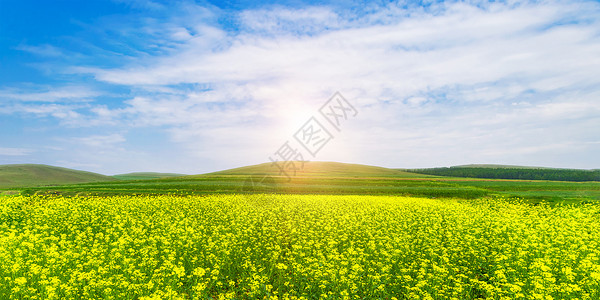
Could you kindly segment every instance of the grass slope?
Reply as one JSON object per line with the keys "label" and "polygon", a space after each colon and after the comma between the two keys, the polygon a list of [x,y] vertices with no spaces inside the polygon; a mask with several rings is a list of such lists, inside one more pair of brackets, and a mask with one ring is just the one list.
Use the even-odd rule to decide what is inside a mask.
{"label": "grass slope", "polygon": [[53,185],[60,185],[80,183],[117,181],[117,179],[107,176],[95,173],[64,168],[45,165],[31,164],[13,164],[11,165],[0,165],[0,188],[31,187],[35,187]]}
{"label": "grass slope", "polygon": [[120,180],[140,180],[157,179],[164,178],[177,177],[186,176],[186,174],[169,173],[147,172],[132,172],[134,173],[130,173],[114,175],[112,177],[116,178]]}
{"label": "grass slope", "polygon": [[[410,178],[421,177],[431,177],[428,175],[421,175],[408,172],[401,170],[367,165],[332,162],[305,162],[303,165],[299,162],[294,162],[298,170],[295,172],[295,177],[385,177],[405,177]],[[245,175],[264,174],[272,176],[280,176],[280,171],[276,164],[272,163],[265,163],[237,168],[211,173],[204,175]],[[286,170],[290,176],[294,175],[294,171]]]}
{"label": "grass slope", "polygon": [[[30,188],[19,189],[23,194],[104,195],[164,194],[194,194],[198,195],[242,193],[246,194],[261,193],[347,195],[393,195],[471,199],[488,196],[499,195],[507,197],[520,197],[531,203],[537,203],[543,201],[553,203],[600,203],[600,182],[570,182],[550,181],[483,179],[430,176],[377,167],[327,162],[311,162],[305,166],[303,171],[290,178],[278,175],[278,171],[272,169],[269,163],[206,174],[145,180],[129,180],[95,183],[72,184],[54,187]],[[267,176],[259,174],[271,174]]]}

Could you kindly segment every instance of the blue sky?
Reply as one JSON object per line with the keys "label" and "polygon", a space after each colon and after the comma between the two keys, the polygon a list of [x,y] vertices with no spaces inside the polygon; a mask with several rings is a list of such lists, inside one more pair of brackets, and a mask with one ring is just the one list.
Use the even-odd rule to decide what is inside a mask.
{"label": "blue sky", "polygon": [[42,163],[111,174],[139,171],[177,172],[194,174],[265,162],[306,123],[337,90],[359,111],[338,131],[332,130],[334,138],[314,156],[304,155],[309,160],[352,162],[390,167],[428,167],[478,163],[490,163],[590,169],[600,167],[600,5],[595,1],[468,1],[464,2],[414,1],[286,1],[98,1],[32,1],[0,0],[0,164],[21,163]]}

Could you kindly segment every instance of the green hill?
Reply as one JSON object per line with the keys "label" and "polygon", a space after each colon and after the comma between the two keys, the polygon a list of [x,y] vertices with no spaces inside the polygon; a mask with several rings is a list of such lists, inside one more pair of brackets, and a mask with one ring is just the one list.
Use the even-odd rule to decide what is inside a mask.
{"label": "green hill", "polygon": [[64,168],[45,165],[31,164],[13,164],[9,165],[0,165],[0,188],[31,187],[80,183],[118,181],[116,178],[95,173]]}
{"label": "green hill", "polygon": [[[420,175],[396,169],[392,169],[381,167],[365,165],[334,162],[314,162],[305,162],[303,166],[300,162],[294,162],[296,167],[295,177],[428,177],[425,175]],[[275,163],[265,163],[248,166],[210,173],[203,175],[247,175],[262,174],[274,176],[280,175],[280,170]],[[285,169],[292,177],[294,174],[293,169]]]}
{"label": "green hill", "polygon": [[[508,197],[518,197],[532,203],[546,202],[557,203],[597,203],[600,199],[600,181],[582,182],[518,180],[446,177],[426,175],[399,170],[363,165],[328,162],[309,162],[291,178],[279,175],[279,169],[270,163],[255,165],[206,174],[154,179],[120,180],[109,177],[110,182],[94,182],[66,184],[61,186],[24,187],[0,190],[0,195],[8,193],[35,194],[88,195],[125,195],[144,194],[148,195],[161,194],[188,195],[273,193],[288,194],[364,195],[397,195],[426,197],[472,199],[486,196],[501,195]],[[479,168],[457,168],[473,175],[483,175],[492,170],[491,176],[506,175],[548,175],[553,173],[526,173],[545,169]],[[553,176],[563,175],[574,176],[560,171]],[[590,171],[575,174],[588,176]],[[442,168],[446,171],[451,168]]]}
{"label": "green hill", "polygon": [[186,176],[186,174],[168,173],[146,172],[135,172],[131,173],[121,174],[111,176],[120,180],[140,180],[157,179],[164,178],[177,177]]}

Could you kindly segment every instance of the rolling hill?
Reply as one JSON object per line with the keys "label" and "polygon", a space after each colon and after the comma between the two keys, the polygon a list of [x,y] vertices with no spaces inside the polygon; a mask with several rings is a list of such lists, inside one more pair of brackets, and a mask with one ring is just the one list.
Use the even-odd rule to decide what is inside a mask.
{"label": "rolling hill", "polygon": [[[96,174],[97,178],[108,182],[71,183],[58,186],[40,186],[41,181],[30,181],[38,186],[6,188],[0,193],[17,192],[25,195],[38,194],[93,195],[103,196],[112,195],[177,195],[244,194],[266,193],[291,194],[360,195],[396,195],[426,197],[472,199],[486,196],[501,195],[507,197],[519,197],[534,204],[545,200],[554,203],[588,203],[600,201],[600,181],[587,182],[518,180],[445,177],[406,172],[410,170],[391,169],[373,166],[330,162],[308,162],[296,175],[289,178],[280,175],[277,167],[267,163],[198,175],[152,179],[123,180]],[[511,172],[516,169],[484,168],[489,171],[507,170]],[[481,170],[480,168],[460,168],[471,172]],[[149,176],[154,173],[142,173],[142,176]],[[75,173],[81,171],[68,170]],[[536,171],[542,169],[530,169]]]}
{"label": "rolling hill", "polygon": [[118,179],[112,177],[90,172],[75,170],[66,168],[35,164],[13,164],[9,165],[0,165],[0,188],[29,187],[41,186],[58,185],[81,183],[117,181]]}
{"label": "rolling hill", "polygon": [[[303,166],[300,162],[295,162],[298,169],[294,177],[320,177],[324,176],[329,177],[419,177],[428,177],[425,175],[420,175],[397,169],[392,169],[381,167],[367,165],[332,162],[321,162],[316,161],[312,162],[305,162]],[[203,175],[246,175],[261,174],[275,176],[280,175],[280,170],[274,163],[265,163],[209,173]],[[294,172],[290,170],[287,171],[292,176]]]}
{"label": "rolling hill", "polygon": [[187,176],[186,174],[170,173],[147,172],[132,172],[134,173],[130,173],[114,175],[112,177],[116,178],[120,180],[142,180],[155,179],[175,177]]}

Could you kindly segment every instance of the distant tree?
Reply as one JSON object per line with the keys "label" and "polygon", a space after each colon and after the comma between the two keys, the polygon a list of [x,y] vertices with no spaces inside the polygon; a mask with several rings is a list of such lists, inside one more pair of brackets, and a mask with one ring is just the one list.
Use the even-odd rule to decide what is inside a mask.
{"label": "distant tree", "polygon": [[442,168],[414,169],[407,171],[417,173],[431,175],[455,177],[478,178],[501,179],[541,180],[568,181],[600,181],[600,170],[555,169],[545,169],[505,168],[494,168],[472,167],[444,167]]}

